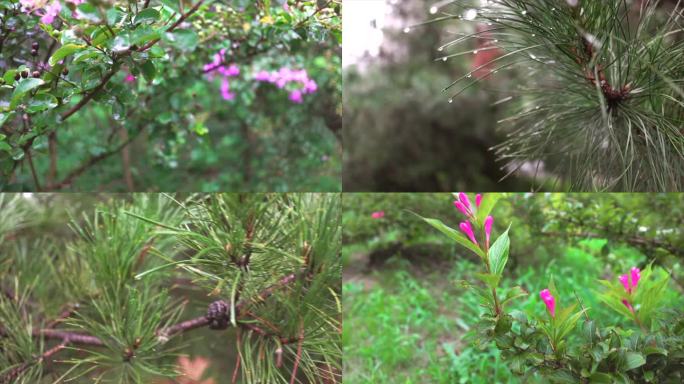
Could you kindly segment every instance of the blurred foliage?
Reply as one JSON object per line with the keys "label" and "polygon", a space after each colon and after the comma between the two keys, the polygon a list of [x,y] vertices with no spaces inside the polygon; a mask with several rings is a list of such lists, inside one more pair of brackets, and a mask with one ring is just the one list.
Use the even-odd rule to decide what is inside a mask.
{"label": "blurred foliage", "polygon": [[[421,1],[404,1],[387,7],[392,10],[388,18],[392,24],[383,30],[385,40],[377,57],[367,57],[351,66],[345,63],[344,139],[345,143],[343,181],[344,189],[350,191],[447,191],[456,189],[501,191],[530,190],[531,184],[523,178],[510,177],[499,181],[506,174],[490,149],[503,139],[495,131],[500,106],[492,104],[497,100],[476,86],[465,97],[457,98],[449,104],[449,96],[441,91],[461,74],[468,71],[472,60],[467,56],[453,58],[446,62],[437,59],[443,55],[437,50],[444,40],[458,32],[473,32],[470,24],[445,32],[440,25],[428,25],[412,29],[409,34],[402,31],[403,26],[430,18],[429,4]],[[504,76],[500,83],[490,85],[498,88],[508,82]]]}
{"label": "blurred foliage", "polygon": [[[53,0],[51,4],[62,4],[61,14],[48,24],[40,20],[47,2],[34,1],[37,11],[24,13],[18,0],[1,1],[2,19],[0,68],[3,81],[0,92],[0,190],[51,190],[64,189],[93,191],[160,190],[165,191],[340,190],[341,156],[341,2],[280,0],[217,2],[213,1],[183,2],[156,0],[142,2],[89,2]],[[318,88],[299,103],[290,100],[295,83],[281,87],[254,79],[260,71],[276,72],[283,68],[305,71]],[[235,65],[240,75],[216,76],[207,67],[221,52],[224,66]],[[224,78],[230,93],[224,92]]]}

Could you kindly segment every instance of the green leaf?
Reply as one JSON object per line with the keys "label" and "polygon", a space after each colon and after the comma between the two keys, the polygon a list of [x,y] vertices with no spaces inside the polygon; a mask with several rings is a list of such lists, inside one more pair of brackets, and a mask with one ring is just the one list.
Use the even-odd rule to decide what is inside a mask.
{"label": "green leaf", "polygon": [[506,294],[505,298],[501,301],[501,306],[503,307],[508,304],[512,301],[518,298],[527,296],[528,294],[524,289],[519,286],[515,286],[507,291]]}
{"label": "green leaf", "polygon": [[159,19],[160,13],[156,9],[152,8],[145,8],[135,16],[134,21],[135,24],[146,23],[153,23]]}
{"label": "green leaf", "polygon": [[71,61],[75,64],[87,59],[95,57],[101,55],[101,52],[93,48],[87,48],[74,54],[73,61]]}
{"label": "green leaf", "polygon": [[50,94],[45,93],[41,93],[36,95],[29,101],[27,109],[28,112],[31,113],[39,112],[45,110],[55,108],[58,104],[57,98]]}
{"label": "green leaf", "polygon": [[491,212],[494,207],[500,198],[501,199],[504,195],[500,193],[487,193],[483,194],[480,206],[477,209],[476,216],[478,223],[483,223],[486,218]]}
{"label": "green leaf", "polygon": [[161,0],[161,3],[165,6],[169,8],[175,12],[179,12],[179,10],[178,6],[179,2],[174,0]]}
{"label": "green leaf", "polygon": [[510,240],[508,234],[511,226],[501,235],[499,237],[489,249],[489,258],[490,270],[493,274],[498,275],[502,275],[503,271],[508,259],[509,253]]}
{"label": "green leaf", "polygon": [[589,377],[589,382],[593,384],[612,384],[613,382],[613,376],[609,374],[605,373],[597,372],[593,374]]}
{"label": "green leaf", "polygon": [[26,93],[44,84],[44,80],[37,78],[26,78],[28,79],[23,79],[18,82],[13,93],[10,105],[11,109],[17,108],[16,107]]}
{"label": "green leaf", "polygon": [[500,281],[501,276],[491,274],[483,273],[475,273],[474,276],[485,283],[488,286],[492,289],[496,288]]}
{"label": "green leaf", "polygon": [[469,240],[466,236],[459,232],[447,226],[438,219],[430,219],[420,217],[425,221],[432,226],[453,240],[467,248],[476,254],[481,258],[484,259],[485,255],[483,251],[476,245]]}
{"label": "green leaf", "polygon": [[647,356],[654,354],[660,354],[666,356],[668,355],[668,351],[666,349],[657,347],[648,347],[644,348],[643,353],[646,357]]}
{"label": "green leaf", "polygon": [[583,325],[583,335],[585,339],[589,344],[593,344],[597,339],[597,329],[595,324],[594,321],[590,320],[589,321],[585,321]]}
{"label": "green leaf", "polygon": [[624,370],[629,370],[637,368],[645,364],[646,360],[642,354],[637,352],[626,352],[625,355],[625,361]]}
{"label": "green leaf", "polygon": [[575,384],[579,382],[578,378],[577,378],[569,371],[565,369],[558,369],[556,370],[547,372],[547,378],[556,383],[568,383]]}
{"label": "green leaf", "polygon": [[16,69],[12,69],[5,72],[3,78],[4,79],[6,84],[9,85],[13,85],[15,81],[15,79],[14,78],[17,72],[17,70]]}
{"label": "green leaf", "polygon": [[152,81],[154,78],[156,74],[156,69],[152,61],[150,60],[149,60],[138,66],[140,69],[144,77],[147,81]]}
{"label": "green leaf", "polygon": [[197,35],[193,30],[185,29],[181,29],[173,32],[168,32],[164,34],[164,40],[169,43],[183,51],[189,52],[194,50],[198,46],[199,39]]}
{"label": "green leaf", "polygon": [[66,57],[83,48],[83,45],[71,44],[66,44],[61,47],[56,51],[53,54],[49,59],[49,65],[53,66]]}
{"label": "green leaf", "polygon": [[77,6],[79,17],[79,19],[88,21],[96,24],[100,22],[100,13],[97,7],[89,3],[83,3]]}
{"label": "green leaf", "polygon": [[[0,127],[1,127],[9,120],[14,117],[15,113],[14,111],[10,111],[12,112],[0,113]],[[2,140],[4,140],[4,134]]]}

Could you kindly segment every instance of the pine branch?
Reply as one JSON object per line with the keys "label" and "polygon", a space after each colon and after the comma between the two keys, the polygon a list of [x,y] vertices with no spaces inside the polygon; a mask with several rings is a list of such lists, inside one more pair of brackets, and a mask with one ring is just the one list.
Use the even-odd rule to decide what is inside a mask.
{"label": "pine branch", "polygon": [[[34,362],[27,362],[12,370],[0,378],[0,383],[9,383],[34,364],[41,362],[70,345],[82,345],[99,347],[106,345],[100,338],[87,334],[46,328],[35,330],[31,333],[37,338],[62,340],[59,345],[47,351]],[[172,336],[195,329],[209,326],[210,328],[217,322],[226,326],[212,329],[223,329],[227,328],[229,316],[227,303],[221,299],[209,304],[210,309],[218,303],[222,303],[219,307],[224,310],[213,314],[209,309],[208,314],[178,323],[157,331],[157,337],[162,341],[166,341]],[[289,274],[282,278],[275,284],[263,290],[252,300],[246,300],[239,302],[236,306],[236,310],[243,308],[254,302],[262,302],[274,294],[277,290],[285,287],[295,281],[297,274]],[[302,337],[291,339],[280,337],[282,345],[296,341],[301,341]],[[241,326],[254,330],[259,327],[240,323]],[[73,313],[74,309],[65,310],[60,317]],[[258,333],[266,337],[267,333],[261,329]],[[0,327],[0,336],[6,334]],[[11,298],[11,293],[2,292]],[[51,324],[58,324],[54,320]]]}

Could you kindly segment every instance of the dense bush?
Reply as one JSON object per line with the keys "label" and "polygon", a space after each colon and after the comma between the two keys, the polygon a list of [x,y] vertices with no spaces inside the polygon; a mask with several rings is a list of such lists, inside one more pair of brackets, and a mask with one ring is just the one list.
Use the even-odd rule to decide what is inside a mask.
{"label": "dense bush", "polygon": [[130,2],[7,0],[0,3],[2,13],[0,79],[0,188],[19,190],[95,189],[120,190],[290,190],[294,189],[339,190],[339,137],[341,129],[341,103],[340,58],[341,26],[339,1],[233,1],[228,3],[199,0],[195,2],[158,1]]}

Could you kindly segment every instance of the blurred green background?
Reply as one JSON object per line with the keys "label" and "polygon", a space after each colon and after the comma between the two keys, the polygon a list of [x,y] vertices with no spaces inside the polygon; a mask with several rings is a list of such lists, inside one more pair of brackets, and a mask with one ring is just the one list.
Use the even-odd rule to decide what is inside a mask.
{"label": "blurred green background", "polygon": [[[457,33],[475,33],[476,24],[465,21],[427,24],[405,30],[406,26],[420,23],[437,17],[429,13],[431,2],[417,1],[353,0],[345,2],[345,23],[343,43],[344,122],[343,186],[345,191],[415,191],[424,192],[457,190],[526,191],[532,189],[532,177],[517,174],[500,181],[506,173],[490,148],[505,138],[495,131],[506,104],[497,104],[496,88],[508,88],[512,73],[499,73],[494,80],[472,88],[449,103],[451,97],[459,87],[442,92],[444,88],[472,69],[474,56],[466,55],[440,60],[448,52],[438,50],[441,45],[457,38]],[[449,54],[475,48],[472,42],[465,42],[449,50]],[[353,33],[351,24],[364,32]]]}
{"label": "blurred green background", "polygon": [[[521,379],[512,375],[495,347],[479,350],[469,344],[468,333],[483,311],[475,294],[463,288],[458,281],[471,280],[471,274],[479,271],[479,260],[419,219],[414,212],[424,217],[438,218],[455,229],[464,217],[452,206],[453,196],[445,193],[421,194],[358,194],[345,194],[343,213],[344,317],[345,383],[519,383]],[[681,308],[684,277],[682,261],[684,257],[684,194],[506,194],[492,211],[495,221],[492,236],[496,237],[511,224],[511,253],[502,284],[506,287],[521,285],[530,295],[510,309],[521,309],[532,315],[542,315],[545,309],[537,294],[553,277],[558,291],[567,293],[560,302],[574,301],[573,290],[580,297],[592,318],[602,323],[630,327],[629,322],[602,306],[593,291],[599,278],[613,280],[633,266],[643,266],[652,261],[670,271],[673,278],[668,295],[668,305]],[[372,218],[373,212],[384,212],[384,218]]]}

